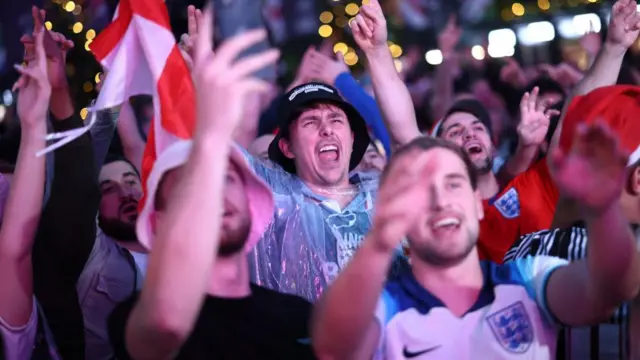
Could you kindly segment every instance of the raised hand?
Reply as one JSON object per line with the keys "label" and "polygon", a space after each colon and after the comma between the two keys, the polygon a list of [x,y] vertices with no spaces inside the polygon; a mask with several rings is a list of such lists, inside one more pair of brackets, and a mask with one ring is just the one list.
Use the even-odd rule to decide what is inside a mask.
{"label": "raised hand", "polygon": [[449,19],[447,24],[438,36],[438,45],[444,57],[454,55],[456,47],[459,41],[462,31],[457,25],[455,15],[452,15]]}
{"label": "raised hand", "polygon": [[595,32],[593,21],[589,21],[589,29],[581,38],[579,42],[582,47],[587,53],[591,57],[596,56],[600,50],[602,43],[601,37],[599,33]]}
{"label": "raised hand", "polygon": [[287,91],[297,86],[314,80],[314,73],[318,73],[319,69],[317,69],[317,61],[313,61],[313,57],[319,52],[315,48],[315,46],[309,46],[305,52],[296,72],[295,78],[288,88]]}
{"label": "raised hand", "polygon": [[44,47],[44,40],[45,32],[44,25],[41,18],[39,16],[35,22],[33,37],[34,41],[34,58],[25,66],[19,65],[15,65],[16,69],[21,75],[18,81],[14,86],[14,91],[19,91],[17,105],[17,111],[23,128],[27,129],[46,124],[47,113],[52,89],[48,79],[47,66],[47,60]]}
{"label": "raised hand", "polygon": [[552,165],[551,169],[558,187],[563,194],[577,201],[588,216],[597,216],[607,209],[619,199],[624,186],[628,156],[627,152],[622,149],[613,131],[603,122],[590,125],[582,124],[576,129],[576,133],[571,151],[566,155],[558,148],[552,155]]}
{"label": "raised hand", "polygon": [[363,4],[360,8],[360,13],[350,22],[350,26],[353,32],[354,39],[358,45],[365,53],[374,50],[387,49],[387,24],[381,7],[378,0],[370,0],[368,4]]}
{"label": "raised hand", "polygon": [[[47,61],[47,68],[49,81],[53,89],[61,89],[68,86],[66,75],[66,58],[67,54],[74,46],[73,41],[69,40],[63,35],[57,32],[45,30],[43,44]],[[34,36],[26,34],[19,39],[24,44],[25,50],[23,61],[28,62],[33,61],[35,57],[35,43]],[[46,16],[46,12],[34,6],[32,9],[32,16],[35,23],[43,23]],[[34,33],[36,31],[34,26]]]}
{"label": "raised hand", "polygon": [[542,64],[538,67],[541,72],[560,84],[561,85],[566,88],[572,88],[583,78],[584,74],[573,66],[565,62],[556,65]]}
{"label": "raised hand", "polygon": [[189,5],[187,10],[188,30],[188,34],[182,34],[180,38],[179,48],[189,68],[193,68],[193,53],[195,44],[201,27],[203,22],[203,15],[201,9],[196,9],[194,5]]}
{"label": "raised hand", "polygon": [[310,74],[311,78],[319,80],[327,84],[334,85],[336,78],[341,74],[345,72],[349,72],[349,67],[345,64],[343,55],[340,51],[334,57],[323,54],[319,52],[314,52],[310,54],[310,61],[312,64],[310,67]]}
{"label": "raised hand", "polygon": [[545,139],[549,126],[549,121],[552,116],[559,115],[559,111],[552,109],[547,109],[548,104],[538,98],[539,88],[535,87],[531,93],[526,92],[522,98],[520,105],[520,122],[518,125],[517,130],[520,140],[520,144],[524,146],[529,146],[540,145]]}
{"label": "raised hand", "polygon": [[198,119],[196,133],[221,133],[230,137],[242,120],[248,94],[267,92],[270,88],[270,84],[252,75],[257,71],[276,62],[279,57],[279,51],[274,49],[237,59],[240,54],[255,44],[265,39],[267,35],[265,29],[254,30],[235,36],[221,44],[214,56],[212,49],[212,23],[213,13],[209,7],[204,14],[195,43],[194,54],[193,82],[196,90],[197,112]]}
{"label": "raised hand", "polygon": [[517,61],[511,58],[506,58],[506,63],[500,70],[500,80],[505,83],[510,85],[516,88],[521,88],[525,86],[527,81],[526,76],[524,72],[521,67]]}
{"label": "raised hand", "polygon": [[623,50],[628,49],[638,37],[640,30],[640,15],[637,11],[637,6],[636,1],[630,0],[618,0],[613,6],[606,40],[606,44],[619,47]]}
{"label": "raised hand", "polygon": [[429,204],[431,176],[438,165],[438,160],[434,155],[422,150],[415,150],[422,152],[416,156],[405,154],[390,164],[388,171],[380,186],[370,239],[376,242],[376,247],[388,251],[397,248],[415,222]]}
{"label": "raised hand", "polygon": [[326,56],[331,56],[334,54],[333,49],[333,41],[328,38],[323,40],[318,49],[316,50],[317,52]]}

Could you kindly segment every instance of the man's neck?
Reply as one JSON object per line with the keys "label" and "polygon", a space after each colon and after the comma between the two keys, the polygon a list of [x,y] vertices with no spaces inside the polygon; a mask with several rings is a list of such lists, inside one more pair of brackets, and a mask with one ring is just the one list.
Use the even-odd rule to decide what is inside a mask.
{"label": "man's neck", "polygon": [[209,290],[209,294],[217,297],[226,298],[240,298],[249,296],[251,292],[247,258],[243,250],[237,254],[232,255],[228,257],[218,257],[214,263]]}
{"label": "man's neck", "polygon": [[496,195],[500,191],[499,185],[495,176],[492,171],[488,173],[480,175],[478,177],[478,188],[483,199],[489,199]]}
{"label": "man's neck", "polygon": [[320,184],[309,181],[302,180],[312,192],[317,195],[331,199],[339,203],[341,207],[344,207],[350,203],[360,191],[358,187],[350,183],[347,175],[345,178],[336,184]]}
{"label": "man's neck", "polygon": [[461,262],[453,266],[448,267],[434,266],[418,259],[412,259],[412,270],[415,277],[419,284],[442,301],[452,313],[458,316],[462,315],[468,311],[476,301],[479,293],[483,286],[484,278],[476,248]]}

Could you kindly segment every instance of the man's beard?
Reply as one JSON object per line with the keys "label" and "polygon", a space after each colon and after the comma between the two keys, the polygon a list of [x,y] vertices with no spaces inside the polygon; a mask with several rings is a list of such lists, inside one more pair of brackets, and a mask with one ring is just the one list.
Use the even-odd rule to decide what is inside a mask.
{"label": "man's beard", "polygon": [[238,227],[234,229],[228,229],[224,227],[221,229],[222,235],[218,250],[218,256],[223,257],[229,257],[236,254],[241,251],[243,251],[251,230],[251,218],[247,216],[242,218]]}
{"label": "man's beard", "polygon": [[113,239],[117,241],[129,243],[138,241],[136,231],[135,223],[127,223],[122,221],[118,219],[109,219],[99,215],[98,218],[98,224],[102,231],[108,236]]}
{"label": "man's beard", "polygon": [[414,254],[423,262],[439,267],[450,267],[458,264],[468,256],[477,244],[477,236],[475,236],[470,232],[468,235],[467,241],[462,249],[456,253],[443,254],[442,252],[432,248],[428,245],[424,246],[411,246],[410,251],[412,255]]}
{"label": "man's beard", "polygon": [[492,157],[488,156],[486,158],[478,162],[473,162],[475,170],[478,175],[485,175],[491,173],[493,169],[493,161]]}

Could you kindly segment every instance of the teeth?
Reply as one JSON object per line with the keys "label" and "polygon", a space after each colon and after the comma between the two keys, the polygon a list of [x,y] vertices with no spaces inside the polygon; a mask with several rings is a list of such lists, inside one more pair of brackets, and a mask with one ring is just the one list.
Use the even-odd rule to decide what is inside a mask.
{"label": "teeth", "polygon": [[455,218],[445,218],[440,220],[434,224],[434,228],[438,228],[446,226],[455,225],[459,225],[459,220]]}
{"label": "teeth", "polygon": [[327,146],[323,146],[320,150],[320,152],[333,151],[337,151],[337,146],[331,145],[325,145]]}

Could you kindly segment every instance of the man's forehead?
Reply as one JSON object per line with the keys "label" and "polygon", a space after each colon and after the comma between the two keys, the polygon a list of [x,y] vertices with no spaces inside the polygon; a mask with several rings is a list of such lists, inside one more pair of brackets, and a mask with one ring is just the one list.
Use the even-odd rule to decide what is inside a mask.
{"label": "man's forehead", "polygon": [[410,154],[407,154],[412,158],[408,160],[416,159],[421,153],[432,157],[436,164],[434,168],[435,172],[447,176],[457,174],[461,174],[465,177],[468,177],[466,166],[463,160],[453,150],[441,147],[436,147],[427,150],[417,149]]}
{"label": "man's forehead", "polygon": [[323,112],[327,112],[345,115],[344,111],[338,106],[334,104],[330,103],[318,103],[313,105],[308,108],[304,109],[300,117],[311,114],[317,114]]}
{"label": "man's forehead", "polygon": [[443,175],[446,177],[469,178],[468,170],[464,162],[460,156],[451,150],[447,149],[440,148],[434,150],[438,151],[438,167]]}
{"label": "man's forehead", "polygon": [[453,126],[468,125],[477,122],[481,121],[474,115],[470,113],[464,112],[454,112],[445,119],[443,123],[443,129],[447,130]]}
{"label": "man's forehead", "polygon": [[133,176],[137,177],[137,174],[134,168],[127,162],[122,160],[118,160],[106,164],[102,166],[99,176],[99,180],[117,179],[121,178],[125,176]]}
{"label": "man's forehead", "polygon": [[[173,188],[179,179],[184,175],[185,171],[185,165],[181,165],[181,166],[168,170],[164,173],[161,179],[160,184],[160,191],[168,191]],[[229,160],[227,171],[229,175],[236,175],[242,178],[242,174],[239,167],[233,161]]]}

